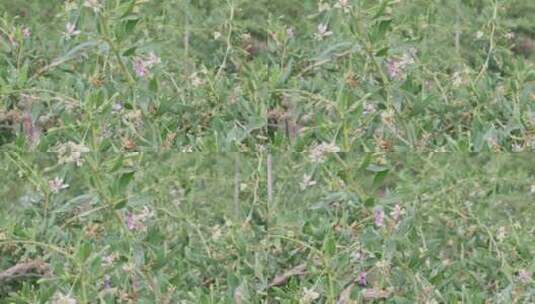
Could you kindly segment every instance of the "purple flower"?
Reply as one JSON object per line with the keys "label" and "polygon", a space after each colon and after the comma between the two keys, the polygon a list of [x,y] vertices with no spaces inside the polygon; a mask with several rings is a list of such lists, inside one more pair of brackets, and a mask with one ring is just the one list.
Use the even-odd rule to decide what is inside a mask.
{"label": "purple flower", "polygon": [[136,57],[134,60],[133,65],[135,73],[140,77],[144,77],[148,75],[150,73],[150,69],[155,65],[160,63],[161,61],[160,59],[155,53],[151,52],[146,58]]}
{"label": "purple flower", "polygon": [[387,68],[389,76],[393,79],[398,80],[402,80],[406,78],[404,73],[406,68],[411,65],[415,62],[414,58],[416,54],[416,50],[411,49],[400,58],[392,59],[388,60],[387,64]]}
{"label": "purple flower", "polygon": [[126,224],[128,229],[130,230],[134,230],[136,229],[136,225],[134,219],[134,215],[132,213],[128,213],[126,219]]}
{"label": "purple flower", "polygon": [[149,72],[148,68],[142,58],[136,58],[133,64],[135,73],[140,77],[145,77]]}
{"label": "purple flower", "polygon": [[383,227],[384,225],[384,212],[382,208],[379,207],[375,209],[374,213],[375,221],[375,225],[378,227]]}
{"label": "purple flower", "polygon": [[388,61],[387,66],[389,76],[393,79],[398,79],[398,80],[403,78],[403,70],[399,60],[392,60],[392,59]]}
{"label": "purple flower", "polygon": [[48,181],[48,184],[51,192],[54,193],[58,193],[62,190],[67,188],[70,186],[67,184],[65,184],[63,179],[58,177],[56,177],[52,180]]}
{"label": "purple flower", "polygon": [[132,231],[146,230],[146,225],[145,223],[148,219],[149,218],[153,216],[152,212],[148,207],[144,207],[142,212],[135,214],[134,214],[130,212],[126,215],[126,220],[125,220],[127,228]]}
{"label": "purple flower", "polygon": [[518,273],[518,278],[521,282],[525,284],[529,284],[531,282],[533,274],[525,269],[521,269]]}
{"label": "purple flower", "polygon": [[104,281],[102,283],[102,289],[110,289],[111,287],[111,277],[108,275],[104,275]]}
{"label": "purple flower", "polygon": [[362,287],[366,286],[368,282],[367,281],[367,273],[365,272],[360,272],[358,276],[358,284]]}

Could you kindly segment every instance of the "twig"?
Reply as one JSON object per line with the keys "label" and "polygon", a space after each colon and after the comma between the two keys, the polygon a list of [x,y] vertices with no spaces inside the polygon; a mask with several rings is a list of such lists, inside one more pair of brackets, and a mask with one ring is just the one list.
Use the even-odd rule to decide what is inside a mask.
{"label": "twig", "polygon": [[50,268],[48,264],[42,261],[37,260],[35,261],[31,261],[27,262],[19,263],[11,267],[4,271],[0,272],[0,282],[5,282],[14,280],[23,277],[29,277],[36,276],[38,277],[46,275],[50,272]]}
{"label": "twig", "polygon": [[298,76],[300,77],[309,72],[309,71],[328,63],[332,61],[335,61],[341,58],[343,58],[356,52],[357,51],[353,48],[351,49],[341,53],[335,54],[330,58],[318,61],[308,66],[301,71]]}
{"label": "twig", "polygon": [[237,152],[235,158],[235,178],[234,199],[234,204],[236,216],[239,220],[240,217],[241,209],[239,197],[240,191],[240,156],[239,152]]}
{"label": "twig", "polygon": [[268,204],[271,205],[273,201],[273,188],[272,169],[272,154],[270,153],[268,153],[267,158],[267,186],[268,200]]}

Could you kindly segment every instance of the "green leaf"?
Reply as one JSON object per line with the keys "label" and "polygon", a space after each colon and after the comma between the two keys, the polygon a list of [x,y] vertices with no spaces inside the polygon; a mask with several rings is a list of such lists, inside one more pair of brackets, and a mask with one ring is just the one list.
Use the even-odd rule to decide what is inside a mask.
{"label": "green leaf", "polygon": [[116,210],[123,209],[127,204],[127,200],[125,199],[122,199],[112,207]]}
{"label": "green leaf", "polygon": [[390,1],[388,0],[383,0],[374,16],[373,17],[372,19],[377,19],[382,16],[384,12],[385,12],[387,7],[390,5]]}
{"label": "green leaf", "polygon": [[334,255],[336,251],[336,242],[334,238],[328,235],[324,242],[323,247],[323,252],[328,256],[334,256]]}
{"label": "green leaf", "polygon": [[133,31],[138,23],[140,19],[138,18],[134,19],[130,19],[126,20],[126,21],[124,25],[124,31],[126,35],[128,35],[133,32]]}
{"label": "green leaf", "polygon": [[134,54],[137,48],[137,46],[133,46],[135,47],[132,47],[124,51],[122,55],[126,57],[128,57]]}
{"label": "green leaf", "polygon": [[156,77],[154,77],[150,80],[149,85],[149,90],[154,93],[157,93],[158,89],[158,82]]}
{"label": "green leaf", "polygon": [[366,168],[368,171],[375,172],[382,172],[390,170],[386,167],[373,164],[371,164]]}
{"label": "green leaf", "polygon": [[376,173],[373,180],[373,185],[376,186],[381,185],[384,180],[388,174],[389,170],[385,170],[387,171],[381,171]]}
{"label": "green leaf", "polygon": [[87,242],[83,242],[79,247],[77,254],[77,255],[80,260],[81,261],[85,261],[89,256],[92,250],[92,248],[91,243]]}
{"label": "green leaf", "polygon": [[376,52],[375,55],[378,57],[386,57],[388,53],[389,48],[387,47],[385,47],[381,49]]}
{"label": "green leaf", "polygon": [[123,18],[129,15],[133,10],[135,6],[136,2],[136,0],[130,0],[125,3],[121,4],[118,9],[121,15],[121,18]]}
{"label": "green leaf", "polygon": [[371,197],[370,197],[365,200],[364,205],[367,207],[371,207],[375,206],[375,198]]}
{"label": "green leaf", "polygon": [[123,192],[128,185],[133,179],[135,172],[131,171],[133,172],[129,172],[122,174],[123,175],[119,178],[118,185],[118,190],[121,192]]}

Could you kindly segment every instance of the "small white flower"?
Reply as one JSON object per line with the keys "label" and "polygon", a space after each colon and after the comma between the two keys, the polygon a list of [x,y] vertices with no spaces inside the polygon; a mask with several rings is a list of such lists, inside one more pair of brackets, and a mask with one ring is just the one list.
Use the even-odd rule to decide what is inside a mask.
{"label": "small white flower", "polygon": [[112,113],[117,114],[115,113],[120,113],[124,108],[123,104],[121,102],[117,102],[113,104],[112,109]]}
{"label": "small white flower", "polygon": [[330,10],[330,6],[329,3],[326,3],[322,1],[324,0],[320,0],[318,3],[318,10],[320,13],[326,11]]}
{"label": "small white flower", "polygon": [[68,22],[65,27],[66,27],[66,31],[64,32],[63,33],[64,38],[68,41],[71,37],[79,35],[82,32],[78,30],[76,30],[76,25],[73,23]]}
{"label": "small white flower", "polygon": [[48,181],[48,184],[51,192],[55,193],[59,193],[60,191],[69,187],[69,185],[64,183],[64,181],[62,178],[56,177],[52,180]]}
{"label": "small white flower", "polygon": [[478,39],[478,40],[483,38],[484,34],[482,31],[477,31],[476,34],[476,39]]}
{"label": "small white flower", "polygon": [[293,28],[292,27],[288,27],[286,30],[287,38],[289,39],[293,39],[295,37],[295,33]]}
{"label": "small white flower", "polygon": [[315,163],[319,163],[323,162],[326,154],[340,152],[340,148],[333,143],[321,143],[323,144],[316,145],[310,150],[309,155],[311,161]]}
{"label": "small white flower", "polygon": [[102,261],[101,264],[103,267],[107,267],[112,266],[114,262],[115,262],[118,257],[118,254],[116,253],[112,253],[112,254],[102,257]]}
{"label": "small white flower", "polygon": [[67,13],[78,8],[78,4],[77,1],[72,1],[68,0],[64,2],[64,8]]}
{"label": "small white flower", "polygon": [[22,30],[22,31],[24,38],[30,38],[31,36],[31,31],[28,27],[24,27]]}
{"label": "small white flower", "polygon": [[154,215],[152,211],[147,207],[146,208],[146,205],[141,213],[134,214],[132,213],[128,213],[126,217],[126,224],[128,229],[133,231],[137,230],[144,231],[146,230],[146,226],[145,224],[148,219]]}
{"label": "small white flower", "polygon": [[189,78],[190,78],[191,84],[194,87],[198,87],[204,84],[205,82],[200,76],[199,78],[198,72],[194,72],[196,73],[191,74]]}
{"label": "small white flower", "polygon": [[535,195],[535,184],[533,184],[532,186],[531,184],[530,191],[533,195],[534,193]]}
{"label": "small white flower", "polygon": [[452,78],[452,83],[454,87],[458,87],[465,83],[462,76],[460,72],[457,71],[453,73]]}
{"label": "small white flower", "polygon": [[303,294],[300,300],[300,303],[305,304],[312,303],[312,302],[320,297],[320,294],[313,289],[309,289],[305,287],[304,286],[303,293]]}
{"label": "small white flower", "polygon": [[213,36],[214,40],[219,40],[217,39],[221,38],[222,34],[219,32],[217,31],[213,33]]}
{"label": "small white flower", "polygon": [[365,103],[363,107],[363,115],[366,116],[367,116],[376,112],[376,108],[375,104],[371,103]]}
{"label": "small white flower", "polygon": [[316,183],[316,181],[312,180],[312,176],[308,175],[309,174],[304,174],[303,179],[303,180],[300,184],[300,188],[302,191],[311,186],[315,185]]}
{"label": "small white flower", "polygon": [[351,8],[351,6],[349,0],[338,0],[338,2],[339,3],[335,4],[336,9],[337,8],[343,9],[344,13],[349,13]]}
{"label": "small white flower", "polygon": [[497,232],[496,238],[499,242],[503,242],[506,238],[507,236],[507,232],[505,227],[504,226],[500,226]]}
{"label": "small white flower", "polygon": [[515,38],[515,33],[513,32],[509,32],[505,34],[505,38],[509,40],[511,40]]}
{"label": "small white flower", "polygon": [[160,57],[155,54],[154,52],[150,52],[148,57],[147,60],[147,64],[152,67],[153,66],[161,63],[161,61]]}
{"label": "small white flower", "polygon": [[314,38],[319,41],[323,40],[324,38],[332,35],[333,33],[332,31],[328,31],[328,26],[325,24],[319,24],[317,28],[317,32],[314,34]]}
{"label": "small white flower", "polygon": [[522,152],[524,149],[524,147],[520,144],[512,144],[512,151],[515,152]]}
{"label": "small white flower", "polygon": [[90,8],[96,13],[97,13],[101,10],[102,6],[99,0],[85,0],[84,5],[86,7]]}
{"label": "small white flower", "polygon": [[400,220],[403,215],[405,214],[405,210],[398,204],[396,204],[393,211],[390,214],[390,215],[396,222]]}
{"label": "small white flower", "polygon": [[51,303],[54,304],[75,304],[77,303],[76,299],[75,299],[68,295],[64,295],[63,293],[59,292],[57,292],[54,296]]}
{"label": "small white flower", "polygon": [[71,141],[65,143],[59,144],[56,151],[54,151],[58,153],[58,164],[75,163],[79,167],[83,165],[84,161],[82,157],[82,153],[86,153],[90,151],[85,145],[81,144],[77,144]]}

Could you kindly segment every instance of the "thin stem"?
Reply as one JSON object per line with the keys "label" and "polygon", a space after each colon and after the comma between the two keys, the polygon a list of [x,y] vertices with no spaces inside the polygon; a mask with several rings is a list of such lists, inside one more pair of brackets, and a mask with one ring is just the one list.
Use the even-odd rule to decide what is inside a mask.
{"label": "thin stem", "polygon": [[233,23],[234,15],[234,8],[231,2],[227,1],[228,4],[230,8],[230,14],[228,22],[228,27],[229,27],[226,40],[227,47],[225,53],[224,59],[219,67],[215,77],[217,79],[221,75],[222,71],[225,67],[231,50],[232,49],[231,38],[233,30],[232,21]]}
{"label": "thin stem", "polygon": [[117,46],[111,38],[108,32],[108,26],[106,17],[102,14],[100,18],[101,24],[101,28],[103,36],[102,35],[103,40],[107,42],[110,47],[112,52],[116,58],[118,62],[120,69],[127,79],[128,82],[131,87],[135,86],[136,81],[127,69],[125,64],[121,57],[119,50]]}

